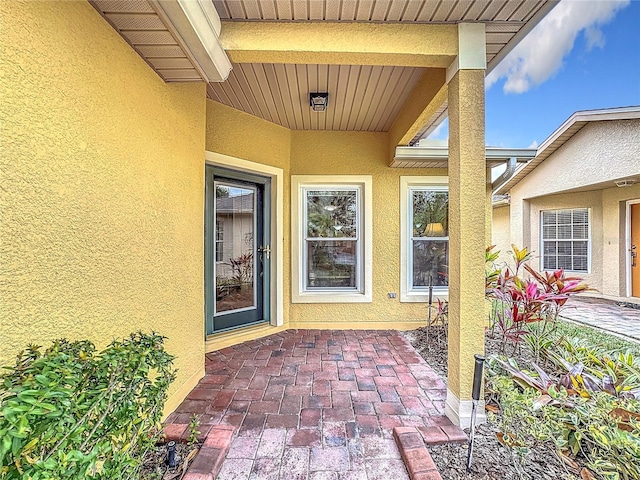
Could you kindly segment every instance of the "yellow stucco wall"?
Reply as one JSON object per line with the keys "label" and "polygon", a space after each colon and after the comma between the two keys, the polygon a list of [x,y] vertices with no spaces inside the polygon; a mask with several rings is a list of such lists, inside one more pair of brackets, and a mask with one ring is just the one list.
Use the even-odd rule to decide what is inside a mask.
{"label": "yellow stucco wall", "polygon": [[283,169],[287,178],[289,174],[291,131],[287,128],[275,124],[211,100],[207,100],[206,145],[206,150],[231,156],[267,165],[278,167]]}
{"label": "yellow stucco wall", "polygon": [[171,389],[167,410],[172,410],[204,372],[203,316],[203,226],[205,91],[203,83],[166,85],[87,2],[63,2],[13,1],[0,3],[1,41],[0,109],[2,123],[0,173],[0,364],[9,364],[16,353],[30,342],[46,344],[54,338],[89,339],[101,347],[111,340],[137,330],[157,331],[169,337],[166,348],[177,357],[178,377]]}
{"label": "yellow stucco wall", "polygon": [[392,65],[447,68],[458,53],[457,29],[455,25],[400,24],[329,22],[248,22],[224,21],[221,29],[220,42],[233,63],[278,63],[356,65]]}
{"label": "yellow stucco wall", "polygon": [[[206,150],[281,168],[285,175],[284,209],[284,326],[304,328],[350,327],[361,328],[376,326],[383,328],[418,326],[426,317],[426,307],[422,304],[399,303],[400,279],[399,219],[400,205],[400,175],[446,175],[446,170],[408,169],[389,169],[388,138],[386,133],[315,131],[293,131],[212,101],[207,101],[207,127]],[[374,204],[373,247],[373,302],[361,304],[291,304],[290,221],[290,175],[372,175]],[[253,328],[256,336],[268,334],[263,329]],[[387,292],[398,292],[397,299],[388,299]],[[240,338],[245,340],[253,336],[247,330]],[[226,345],[226,337],[220,336],[221,345]]]}
{"label": "yellow stucco wall", "polygon": [[633,186],[621,188],[617,187],[609,188],[602,191],[602,210],[603,214],[602,233],[602,282],[601,291],[604,296],[626,297],[631,292],[627,292],[627,275],[630,275],[630,263],[626,243],[627,232],[626,228],[627,206],[627,200],[640,200],[640,183]]}
{"label": "yellow stucco wall", "polygon": [[509,230],[509,221],[510,209],[508,205],[499,207],[493,209],[492,220],[492,239],[491,244],[495,246],[494,251],[500,251],[500,255],[497,261],[499,264],[512,262],[512,258],[509,252],[512,250],[510,241]]}
{"label": "yellow stucco wall", "polygon": [[602,223],[603,216],[602,205],[602,191],[589,191],[587,192],[580,192],[551,195],[532,199],[529,203],[529,216],[530,234],[529,243],[534,254],[534,259],[529,263],[535,268],[540,270],[542,266],[541,249],[541,234],[540,229],[541,211],[569,208],[589,208],[590,212],[591,260],[591,268],[589,272],[578,274],[587,284],[601,292],[602,287],[602,264],[603,260],[602,243],[603,238]]}
{"label": "yellow stucco wall", "polygon": [[510,190],[511,200],[511,230],[510,235],[513,242],[519,245],[529,239],[528,224],[521,220],[527,217],[527,199],[579,189],[595,189],[612,188],[615,180],[640,175],[640,163],[638,159],[640,148],[640,118],[629,120],[600,121],[587,124],[563,145],[546,159]]}
{"label": "yellow stucco wall", "polygon": [[[290,308],[290,323],[297,327],[329,327],[333,324],[342,326],[351,325],[358,329],[358,323],[373,322],[381,328],[409,327],[406,322],[424,322],[427,315],[425,304],[400,303],[400,175],[446,175],[446,170],[412,169],[392,169],[388,167],[388,135],[384,133],[316,131],[292,131],[291,154],[291,175],[373,175],[373,303],[343,304],[292,304]],[[388,299],[387,292],[398,292],[397,299]]]}
{"label": "yellow stucco wall", "polygon": [[407,145],[413,139],[447,99],[446,69],[425,69],[424,73],[394,121],[389,131],[389,140],[390,154],[394,156],[396,145]]}

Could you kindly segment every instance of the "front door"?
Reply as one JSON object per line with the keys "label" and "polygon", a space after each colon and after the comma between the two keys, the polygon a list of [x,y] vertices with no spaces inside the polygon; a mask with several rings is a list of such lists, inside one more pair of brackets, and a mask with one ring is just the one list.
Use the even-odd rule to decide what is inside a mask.
{"label": "front door", "polygon": [[640,297],[640,203],[631,203],[630,207],[631,243],[630,241],[631,255],[631,295],[635,297]]}
{"label": "front door", "polygon": [[268,321],[269,317],[269,262],[270,258],[269,221],[270,184],[268,178],[206,165],[205,250],[205,289],[206,333],[212,334],[220,331]]}

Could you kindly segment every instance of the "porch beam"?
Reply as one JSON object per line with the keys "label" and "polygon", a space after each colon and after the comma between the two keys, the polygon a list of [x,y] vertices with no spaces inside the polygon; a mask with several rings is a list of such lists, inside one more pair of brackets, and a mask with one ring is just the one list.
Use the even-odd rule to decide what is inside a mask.
{"label": "porch beam", "polygon": [[417,84],[393,123],[389,131],[389,136],[391,151],[391,162],[393,162],[396,145],[407,145],[415,136],[447,99],[447,86],[445,82],[446,73],[445,69],[427,69]]}
{"label": "porch beam", "polygon": [[352,65],[379,65],[448,68],[458,55],[457,25],[336,23],[320,22],[289,23],[273,22],[222,22],[220,41],[231,61],[235,63],[333,64]]}

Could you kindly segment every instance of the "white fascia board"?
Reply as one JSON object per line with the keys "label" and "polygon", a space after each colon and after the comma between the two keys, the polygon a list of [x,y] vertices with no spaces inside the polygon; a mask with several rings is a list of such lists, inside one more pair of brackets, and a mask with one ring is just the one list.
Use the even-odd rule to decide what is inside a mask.
{"label": "white fascia board", "polygon": [[221,25],[220,19],[211,0],[149,0],[157,12],[168,25],[187,51],[195,67],[206,82],[224,82],[232,69],[231,63],[219,40]]}
{"label": "white fascia board", "polygon": [[560,0],[549,0],[539,8],[535,15],[526,22],[514,36],[492,59],[487,66],[486,74],[488,75],[520,42],[525,37],[531,32],[550,11],[558,5]]}
{"label": "white fascia board", "polygon": [[[537,150],[541,153],[554,143],[568,130],[576,124],[597,121],[620,120],[636,119],[640,118],[640,106],[625,107],[606,109],[590,110],[576,111],[545,140],[544,140]],[[563,143],[568,142],[568,138]]]}

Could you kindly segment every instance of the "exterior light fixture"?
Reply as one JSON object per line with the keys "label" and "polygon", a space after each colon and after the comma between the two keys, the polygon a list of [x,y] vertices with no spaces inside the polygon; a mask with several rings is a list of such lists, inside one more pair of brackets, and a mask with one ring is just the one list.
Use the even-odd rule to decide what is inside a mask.
{"label": "exterior light fixture", "polygon": [[638,180],[634,178],[629,178],[631,179],[626,179],[620,180],[613,182],[615,183],[617,187],[625,187],[635,185],[638,181]]}
{"label": "exterior light fixture", "polygon": [[310,104],[311,109],[316,112],[323,112],[326,110],[328,103],[328,98],[329,94],[326,92],[314,92],[309,94]]}

